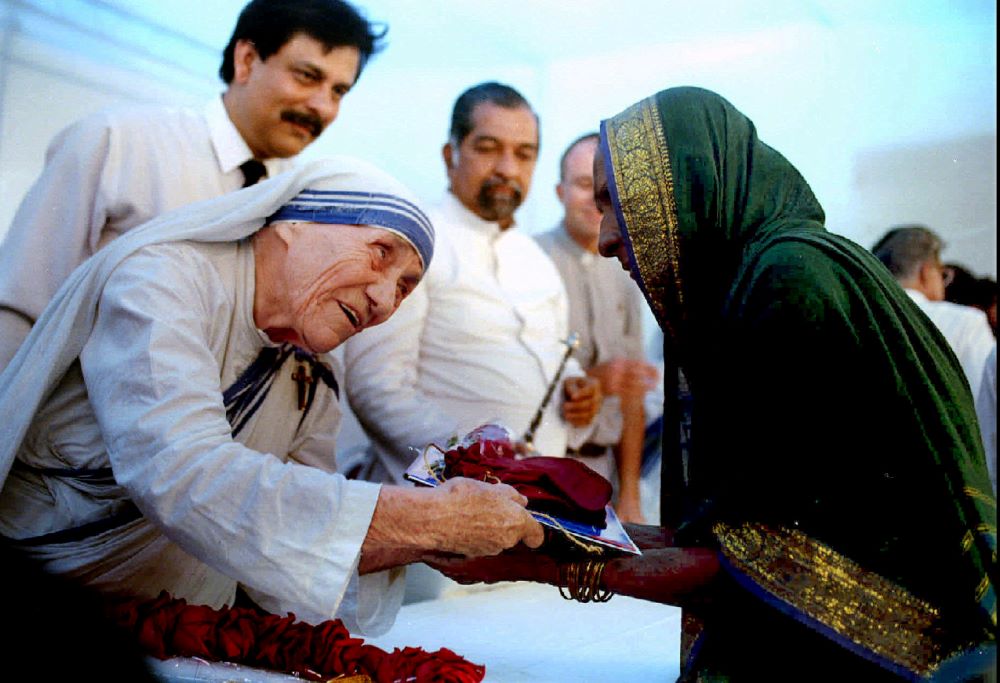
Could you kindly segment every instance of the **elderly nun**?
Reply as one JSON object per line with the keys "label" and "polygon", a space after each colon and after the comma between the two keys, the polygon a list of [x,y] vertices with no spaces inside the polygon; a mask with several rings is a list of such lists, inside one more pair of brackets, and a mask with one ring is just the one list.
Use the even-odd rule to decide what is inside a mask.
{"label": "elderly nun", "polygon": [[74,272],[45,311],[0,380],[0,475],[6,479],[0,499],[0,535],[45,568],[109,594],[152,598],[164,590],[191,603],[220,607],[232,603],[239,583],[261,607],[314,622],[340,616],[354,632],[377,634],[391,626],[402,597],[401,566],[443,551],[471,556],[495,554],[522,541],[534,547],[542,543],[542,530],[524,509],[525,499],[511,488],[458,479],[436,489],[410,489],[347,480],[335,472],[335,438],[340,418],[336,380],[326,353],[354,334],[386,320],[418,284],[433,254],[433,228],[406,188],[380,170],[357,160],[341,158],[313,163],[241,191],[165,214],[109,244]]}

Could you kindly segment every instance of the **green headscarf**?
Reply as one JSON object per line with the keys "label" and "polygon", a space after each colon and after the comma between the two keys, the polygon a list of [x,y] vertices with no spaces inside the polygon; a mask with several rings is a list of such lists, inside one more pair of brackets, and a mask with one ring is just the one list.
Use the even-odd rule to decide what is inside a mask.
{"label": "green headscarf", "polygon": [[640,102],[602,124],[601,145],[611,198],[631,260],[631,269],[665,335],[665,355],[682,366],[693,394],[692,449],[682,493],[684,514],[679,537],[694,543],[717,543],[731,572],[753,595],[850,650],[898,674],[919,679],[947,668],[949,658],[995,640],[996,511],[967,382],[946,341],[877,260],[861,246],[825,230],[823,210],[804,179],[784,157],[759,140],[753,123],[718,94],[695,88],[672,88]]}

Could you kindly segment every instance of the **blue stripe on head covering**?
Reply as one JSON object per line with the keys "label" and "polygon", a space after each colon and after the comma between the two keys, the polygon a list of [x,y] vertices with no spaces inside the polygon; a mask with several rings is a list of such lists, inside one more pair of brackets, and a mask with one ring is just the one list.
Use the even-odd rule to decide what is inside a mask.
{"label": "blue stripe on head covering", "polygon": [[420,208],[408,200],[392,194],[373,192],[334,190],[319,190],[307,188],[279,209],[266,220],[266,224],[279,221],[296,221],[352,225],[369,225],[389,230],[404,238],[414,247],[421,259],[425,272],[433,254],[434,232],[430,221]]}

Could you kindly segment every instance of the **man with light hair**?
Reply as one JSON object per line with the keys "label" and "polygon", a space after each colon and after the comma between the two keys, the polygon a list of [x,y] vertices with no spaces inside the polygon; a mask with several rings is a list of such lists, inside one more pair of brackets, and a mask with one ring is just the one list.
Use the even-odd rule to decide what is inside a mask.
{"label": "man with light hair", "polygon": [[892,227],[872,248],[872,252],[889,270],[923,312],[931,319],[947,340],[958,359],[968,380],[973,397],[978,396],[986,362],[996,342],[985,313],[978,309],[945,301],[944,266],[940,255],[945,245],[938,235],[923,225],[909,224]]}
{"label": "man with light hair", "polygon": [[570,326],[579,336],[579,345],[575,355],[588,375],[599,379],[605,399],[595,421],[595,430],[589,441],[570,453],[615,483],[615,508],[622,521],[643,523],[640,487],[642,452],[646,423],[644,405],[646,393],[656,385],[658,369],[645,360],[642,321],[643,301],[641,292],[618,265],[599,256],[598,245],[601,218],[593,196],[593,161],[600,134],[594,132],[577,138],[567,147],[560,161],[560,179],[555,191],[565,211],[560,224],[536,238],[559,269],[566,287],[570,306]]}

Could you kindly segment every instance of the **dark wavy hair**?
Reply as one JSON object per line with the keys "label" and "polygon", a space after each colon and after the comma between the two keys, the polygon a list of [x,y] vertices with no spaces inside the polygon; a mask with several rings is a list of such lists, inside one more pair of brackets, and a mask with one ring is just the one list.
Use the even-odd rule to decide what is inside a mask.
{"label": "dark wavy hair", "polygon": [[277,52],[297,34],[304,34],[320,42],[328,49],[345,46],[356,47],[360,53],[359,76],[369,58],[382,49],[387,27],[383,24],[372,24],[352,6],[342,0],[251,0],[241,12],[229,42],[224,50],[219,75],[226,84],[231,83],[234,76],[234,50],[238,41],[247,40],[253,43],[261,60],[265,60]]}

